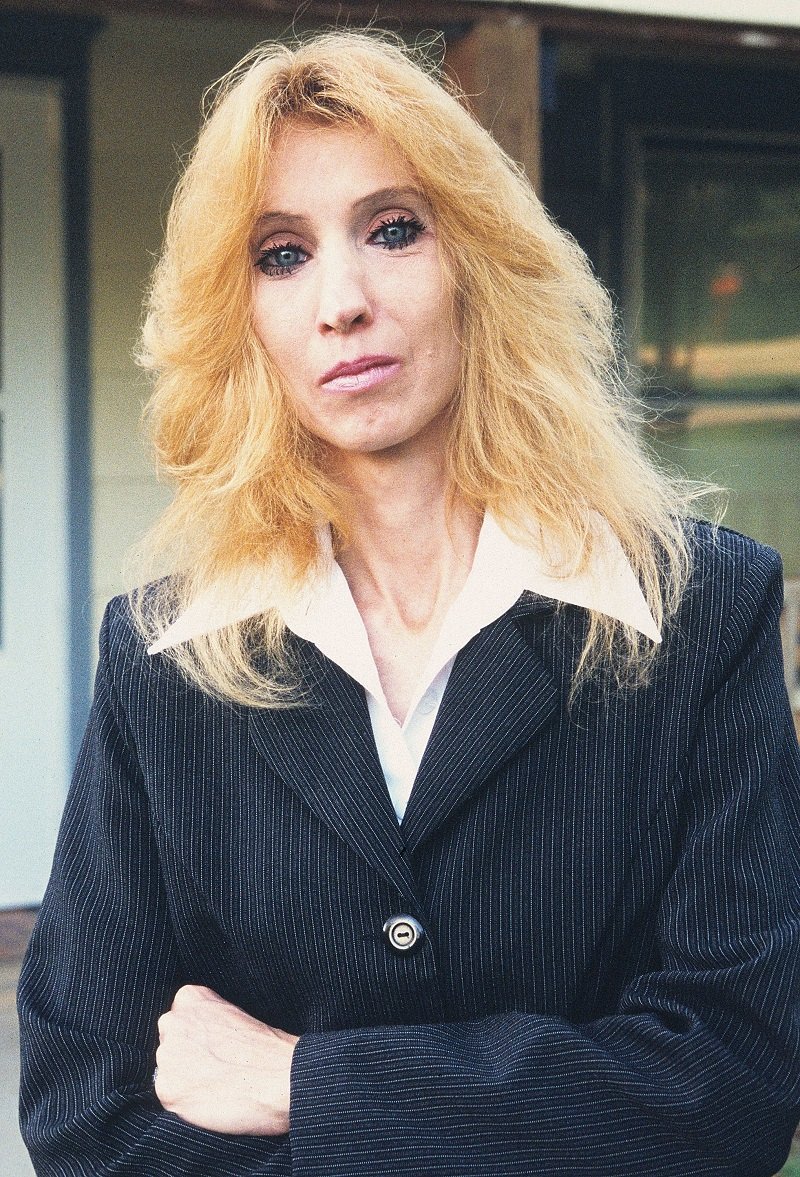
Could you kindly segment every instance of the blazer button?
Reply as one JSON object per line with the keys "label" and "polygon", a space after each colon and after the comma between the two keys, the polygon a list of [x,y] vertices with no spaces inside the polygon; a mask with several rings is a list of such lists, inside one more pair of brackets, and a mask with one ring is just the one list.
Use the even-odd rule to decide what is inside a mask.
{"label": "blazer button", "polygon": [[423,927],[415,918],[409,915],[403,914],[389,917],[383,925],[383,931],[390,945],[395,949],[401,952],[405,952],[415,947],[425,934]]}

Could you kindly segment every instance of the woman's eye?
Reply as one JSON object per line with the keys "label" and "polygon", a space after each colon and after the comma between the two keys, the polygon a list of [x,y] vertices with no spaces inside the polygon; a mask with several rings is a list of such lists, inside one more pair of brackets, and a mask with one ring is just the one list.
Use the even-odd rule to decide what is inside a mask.
{"label": "woman's eye", "polygon": [[261,252],[254,264],[263,274],[274,277],[282,277],[292,273],[307,260],[309,256],[301,246],[291,243],[279,244]]}
{"label": "woman's eye", "polygon": [[379,227],[370,234],[369,241],[388,249],[402,249],[414,243],[420,233],[424,231],[425,226],[416,219],[403,216],[397,216],[382,222]]}

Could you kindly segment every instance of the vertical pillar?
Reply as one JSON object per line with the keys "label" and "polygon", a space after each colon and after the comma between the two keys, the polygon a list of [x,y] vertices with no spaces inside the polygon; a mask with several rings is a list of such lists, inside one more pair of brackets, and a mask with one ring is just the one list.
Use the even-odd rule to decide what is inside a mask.
{"label": "vertical pillar", "polygon": [[473,112],[482,124],[489,129],[506,152],[523,166],[532,184],[539,191],[541,176],[540,71],[540,39],[538,24],[525,13],[486,15],[473,23],[467,32],[447,47],[444,66],[458,81],[467,96]]}

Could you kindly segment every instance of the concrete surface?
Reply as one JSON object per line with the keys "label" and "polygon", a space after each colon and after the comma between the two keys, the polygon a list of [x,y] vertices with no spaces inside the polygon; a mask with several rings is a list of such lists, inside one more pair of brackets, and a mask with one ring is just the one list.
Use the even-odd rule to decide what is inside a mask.
{"label": "concrete surface", "polygon": [[19,1066],[18,1031],[15,1004],[15,990],[19,966],[8,964],[0,964],[0,1174],[4,1177],[33,1177],[34,1171],[19,1134],[17,1109]]}

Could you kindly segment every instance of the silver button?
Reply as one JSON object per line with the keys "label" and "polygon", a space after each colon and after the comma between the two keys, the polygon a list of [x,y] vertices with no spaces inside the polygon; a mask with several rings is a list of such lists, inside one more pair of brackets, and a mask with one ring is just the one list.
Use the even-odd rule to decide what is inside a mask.
{"label": "silver button", "polygon": [[401,952],[407,951],[415,946],[425,934],[422,926],[413,916],[402,914],[387,918],[383,926],[383,931],[392,947]]}

